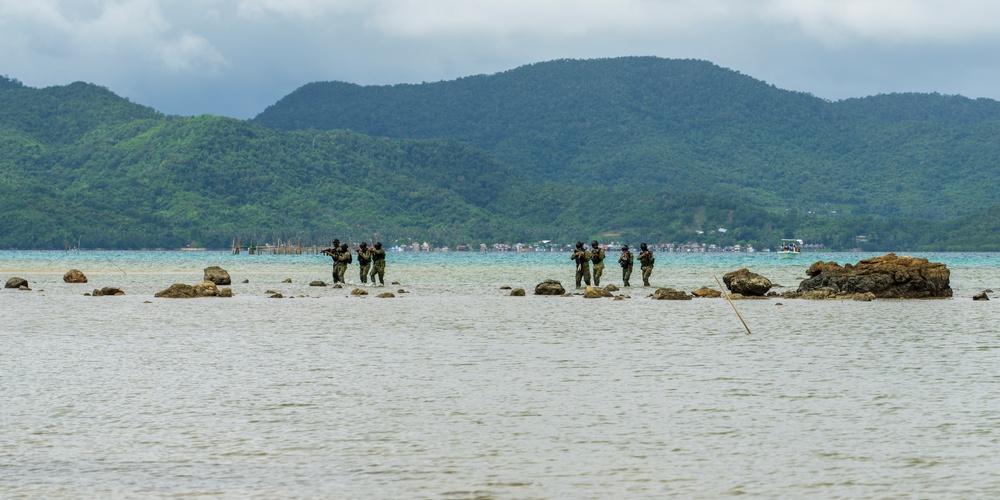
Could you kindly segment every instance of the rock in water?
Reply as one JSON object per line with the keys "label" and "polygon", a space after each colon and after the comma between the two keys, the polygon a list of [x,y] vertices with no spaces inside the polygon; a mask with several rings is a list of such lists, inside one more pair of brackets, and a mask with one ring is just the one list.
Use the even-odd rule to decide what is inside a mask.
{"label": "rock in water", "polygon": [[652,295],[652,300],[692,300],[692,296],[683,291],[678,291],[672,288],[658,288]]}
{"label": "rock in water", "polygon": [[767,278],[743,268],[739,270],[725,274],[723,280],[726,286],[731,292],[752,297],[761,297],[766,295],[773,285]]}
{"label": "rock in water", "polygon": [[22,278],[16,277],[12,277],[5,283],[5,288],[19,289],[22,287],[29,287],[28,281]]}
{"label": "rock in water", "polygon": [[218,266],[212,266],[204,269],[204,282],[211,282],[217,285],[231,285],[231,279],[229,273],[225,270]]}
{"label": "rock in water", "polygon": [[691,293],[694,297],[703,298],[717,298],[721,297],[722,293],[721,291],[708,287],[704,287],[697,290],[692,291]]}
{"label": "rock in water", "polygon": [[566,292],[560,281],[550,279],[536,285],[534,292],[535,295],[556,295],[563,296]]}
{"label": "rock in water", "polygon": [[878,299],[915,298],[951,298],[953,293],[950,287],[950,272],[944,263],[930,263],[926,258],[914,258],[890,253],[882,256],[863,260],[854,265],[848,264],[842,267],[835,262],[827,262],[819,261],[811,265],[807,271],[808,278],[802,281],[798,288],[798,292],[803,293],[821,289],[832,290],[842,293],[864,294],[870,292]]}
{"label": "rock in water", "polygon": [[87,283],[88,281],[87,277],[79,270],[75,269],[71,269],[65,273],[63,278],[65,283]]}
{"label": "rock in water", "polygon": [[526,291],[522,288],[515,288],[513,289],[512,289],[509,295],[512,296],[526,296]]}
{"label": "rock in water", "polygon": [[216,297],[220,295],[218,288],[213,282],[206,282],[198,285],[174,284],[167,289],[159,292],[153,295],[158,298],[187,298],[210,297]]}

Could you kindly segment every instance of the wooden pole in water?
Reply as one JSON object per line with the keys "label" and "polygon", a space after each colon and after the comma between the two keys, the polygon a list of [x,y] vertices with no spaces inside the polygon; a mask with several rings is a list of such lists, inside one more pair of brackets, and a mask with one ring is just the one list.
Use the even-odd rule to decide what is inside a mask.
{"label": "wooden pole in water", "polygon": [[721,282],[718,278],[717,275],[713,275],[720,287],[724,296],[726,297],[730,304],[733,308],[741,322],[745,328],[749,336],[751,332],[744,320],[736,308]]}

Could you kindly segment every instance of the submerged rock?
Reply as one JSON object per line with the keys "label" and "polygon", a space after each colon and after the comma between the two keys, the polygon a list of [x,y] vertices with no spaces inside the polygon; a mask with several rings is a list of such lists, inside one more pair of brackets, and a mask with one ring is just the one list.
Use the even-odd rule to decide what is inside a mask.
{"label": "submerged rock", "polygon": [[526,291],[522,288],[514,288],[516,289],[512,289],[509,295],[512,296],[526,296]]}
{"label": "submerged rock", "polygon": [[587,286],[583,295],[585,299],[586,298],[593,298],[614,297],[613,293],[607,290],[592,286]]}
{"label": "submerged rock", "polygon": [[89,281],[82,271],[75,269],[71,269],[64,274],[63,278],[64,282],[69,283],[86,283]]}
{"label": "submerged rock", "polygon": [[975,301],[986,301],[990,300],[988,296],[986,291],[984,291],[974,295],[972,298]]}
{"label": "submerged rock", "polygon": [[126,292],[116,287],[112,287],[108,286],[101,289],[94,289],[91,296],[124,296]]}
{"label": "submerged rock", "polygon": [[395,295],[391,292],[383,292],[376,296],[378,298],[395,298]]}
{"label": "submerged rock", "polygon": [[672,288],[658,288],[652,295],[652,300],[692,300],[692,296],[683,291],[679,291]]}
{"label": "submerged rock", "polygon": [[320,280],[316,280],[309,283],[309,286],[320,287],[324,287],[328,285],[324,282],[325,281]]}
{"label": "submerged rock", "polygon": [[704,287],[697,290],[692,291],[691,293],[694,297],[701,298],[717,298],[721,297],[722,293],[721,291],[708,287]]}
{"label": "submerged rock", "polygon": [[216,297],[220,296],[220,291],[214,282],[206,282],[197,285],[177,284],[172,284],[169,288],[156,293],[153,297],[162,298],[188,298],[211,297]]}
{"label": "submerged rock", "polygon": [[566,291],[559,281],[549,279],[537,284],[534,290],[534,295],[564,295]]}
{"label": "submerged rock", "polygon": [[932,263],[924,258],[901,257],[890,253],[882,256],[863,260],[854,265],[848,264],[842,267],[835,262],[819,261],[811,265],[807,271],[808,278],[800,283],[797,291],[804,298],[813,298],[814,292],[823,291],[824,295],[849,295],[871,293],[878,299],[945,298],[952,297],[952,290],[950,286],[950,272],[944,263]]}
{"label": "submerged rock", "polygon": [[369,292],[363,289],[359,288],[354,288],[356,289],[352,290],[351,295],[358,296],[365,296],[369,294]]}

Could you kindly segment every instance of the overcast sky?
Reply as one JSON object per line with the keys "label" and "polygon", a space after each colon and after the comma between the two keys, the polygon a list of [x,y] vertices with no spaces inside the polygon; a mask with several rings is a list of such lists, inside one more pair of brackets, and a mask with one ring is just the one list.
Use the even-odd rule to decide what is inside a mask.
{"label": "overcast sky", "polygon": [[131,0],[0,0],[0,72],[35,88],[84,81],[106,86],[116,93],[169,114],[214,114],[248,119],[298,87],[312,81],[337,80],[361,84],[417,83],[499,72],[530,63],[561,58],[592,58],[640,55],[707,60],[786,89],[807,92],[831,100],[893,92],[933,92],[1000,99],[1000,2],[975,0]]}

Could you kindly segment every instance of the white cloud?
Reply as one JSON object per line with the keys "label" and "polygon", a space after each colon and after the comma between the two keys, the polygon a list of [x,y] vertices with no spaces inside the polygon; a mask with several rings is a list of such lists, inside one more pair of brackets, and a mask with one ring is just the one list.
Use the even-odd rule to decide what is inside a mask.
{"label": "white cloud", "polygon": [[804,34],[834,45],[844,44],[858,38],[889,43],[964,42],[980,39],[999,39],[1000,33],[996,28],[996,20],[1000,14],[1000,4],[978,0],[852,0],[769,0],[761,10],[761,17],[791,23],[800,28]]}

